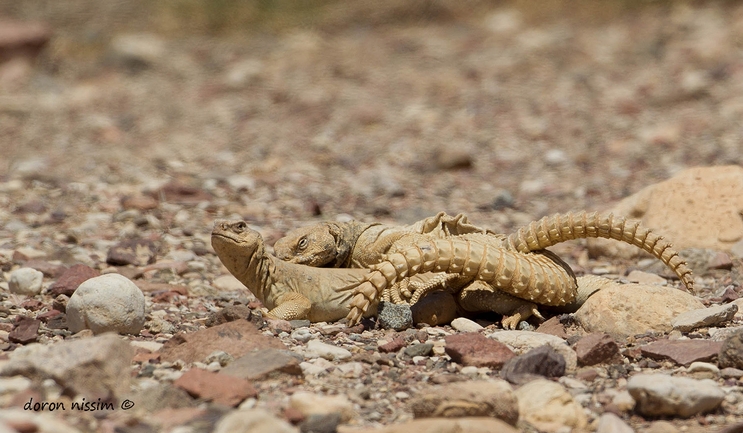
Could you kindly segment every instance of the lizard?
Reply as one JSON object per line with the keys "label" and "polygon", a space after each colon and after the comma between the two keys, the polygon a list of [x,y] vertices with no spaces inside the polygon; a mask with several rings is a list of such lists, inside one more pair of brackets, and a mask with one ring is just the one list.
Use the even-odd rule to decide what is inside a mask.
{"label": "lizard", "polygon": [[[507,237],[470,225],[463,214],[451,217],[442,213],[410,226],[382,226],[375,223],[365,224],[354,221],[343,223],[327,222],[294,230],[274,245],[277,256],[289,261],[317,266],[373,266],[385,254],[421,240],[431,240],[421,236],[421,230],[411,230],[410,227],[430,227],[436,238],[464,235],[477,237],[477,243],[483,243],[490,247],[501,247],[523,253],[541,252],[545,248],[567,240],[590,237],[611,238],[633,244],[649,252],[670,266],[691,290],[693,283],[690,271],[669,244],[636,221],[628,221],[620,217],[604,216],[582,212],[551,216],[531,223]],[[522,299],[528,297],[534,298],[535,293],[544,289],[532,286],[525,295],[517,291],[515,297],[482,281],[454,273],[436,277],[424,283],[409,283],[405,277],[391,286],[386,285],[382,292],[382,299],[402,303],[401,293],[410,298],[410,303],[414,304],[425,294],[447,283],[458,293],[460,306],[467,311],[494,311],[504,315],[503,324],[507,327],[515,327],[519,320],[533,314],[541,318],[535,305]],[[569,303],[568,311],[573,311],[600,285],[589,279],[571,285],[565,283],[575,279],[568,266],[553,254],[552,259],[569,272],[560,279],[546,282],[552,286],[548,293],[566,292],[570,295],[578,297],[578,301],[544,299],[546,305]],[[375,226],[372,241],[365,239],[365,230]],[[406,289],[410,285],[415,286],[413,295]],[[462,229],[451,221],[466,223]],[[443,228],[435,231],[437,222]],[[550,275],[555,276],[560,274],[553,271]],[[406,232],[412,236],[400,236]],[[387,232],[393,235],[385,239]],[[481,234],[492,235],[485,238]]]}
{"label": "lizard", "polygon": [[[219,220],[215,222],[211,237],[211,243],[218,257],[230,273],[245,285],[264,305],[268,309],[267,316],[286,320],[301,319],[308,319],[313,322],[338,320],[349,315],[353,291],[365,281],[369,269],[359,268],[330,268],[312,267],[283,261],[268,253],[263,239],[258,232],[250,228],[246,222]],[[550,258],[545,256],[532,260],[531,264],[541,277],[559,280],[562,276],[551,275],[555,268],[560,268]],[[378,300],[372,299],[361,314],[368,316],[375,313]],[[505,251],[505,256],[515,260],[520,253]]]}
{"label": "lizard", "polygon": [[[517,251],[527,254],[567,240],[588,237],[600,237],[619,240],[635,245],[663,261],[675,272],[690,292],[694,292],[691,271],[669,242],[641,225],[640,221],[633,221],[620,217],[583,212],[558,214],[533,222],[507,237],[504,245],[494,245],[493,238],[477,234],[470,234],[409,244],[407,248],[384,256],[384,261],[370,267],[371,271],[356,291],[348,318],[351,323],[355,323],[368,300],[374,299],[399,279],[426,272],[446,272],[457,275],[467,281],[485,281],[497,289],[538,304],[550,306],[560,306],[573,302],[578,286],[566,288],[563,284],[549,285],[550,281],[535,282],[527,280],[523,271],[532,276],[528,259],[522,256],[516,262],[503,255],[503,251]],[[420,296],[411,296],[411,302],[415,302]]]}
{"label": "lizard", "polygon": [[[501,245],[505,240],[505,236],[471,224],[463,213],[453,216],[440,212],[434,216],[406,226],[386,225],[374,222],[365,223],[354,220],[343,222],[328,221],[295,229],[274,243],[274,254],[279,258],[294,263],[320,267],[344,267],[365,268],[382,260],[383,255],[411,242],[444,238],[466,234],[481,234],[495,237],[494,241]],[[428,273],[420,280],[402,279],[383,293],[382,300],[389,302],[406,303],[397,293],[408,293],[409,286],[419,293],[425,293],[447,287],[460,294],[457,304],[467,312],[492,311],[502,314],[504,327],[515,328],[518,322],[534,315],[543,319],[536,305],[501,292],[480,281],[458,283],[455,276],[443,273],[435,274]],[[549,269],[535,270],[537,274],[550,275],[552,284],[575,286],[575,277],[570,267],[555,255],[547,251],[548,257],[537,257],[533,261]],[[434,307],[424,306],[413,307],[418,316],[429,318],[434,315],[427,313]],[[451,312],[442,317],[455,317],[455,313]]]}

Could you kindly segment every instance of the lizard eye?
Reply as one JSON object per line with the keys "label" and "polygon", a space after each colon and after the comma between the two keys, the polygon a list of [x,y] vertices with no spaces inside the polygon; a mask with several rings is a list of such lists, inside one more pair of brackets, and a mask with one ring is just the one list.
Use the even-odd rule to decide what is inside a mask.
{"label": "lizard eye", "polygon": [[243,221],[238,221],[240,222],[235,223],[233,227],[238,231],[241,232],[247,229],[247,223]]}
{"label": "lizard eye", "polygon": [[308,246],[308,240],[306,237],[302,237],[298,242],[298,249],[303,250]]}

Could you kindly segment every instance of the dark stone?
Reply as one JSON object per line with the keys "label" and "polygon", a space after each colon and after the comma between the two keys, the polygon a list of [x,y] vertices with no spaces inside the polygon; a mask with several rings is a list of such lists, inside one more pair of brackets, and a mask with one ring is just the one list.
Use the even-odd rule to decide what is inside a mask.
{"label": "dark stone", "polygon": [[579,340],[575,345],[574,349],[576,352],[579,365],[588,366],[610,361],[613,357],[619,353],[619,347],[617,343],[612,337],[607,334],[594,333],[586,336]]}
{"label": "dark stone", "polygon": [[529,351],[506,362],[501,371],[501,376],[506,380],[512,383],[517,384],[525,383],[536,376],[551,377],[560,377],[565,374],[566,364],[564,357],[548,345],[543,345]]}
{"label": "dark stone", "polygon": [[434,345],[431,343],[423,343],[419,344],[415,344],[408,347],[404,349],[404,354],[409,357],[422,356],[430,356]]}
{"label": "dark stone", "polygon": [[722,344],[722,346],[719,352],[718,365],[720,368],[733,367],[731,368],[743,369],[743,331],[738,331],[728,337]]}
{"label": "dark stone", "polygon": [[116,266],[124,266],[128,265],[143,266],[154,263],[156,259],[157,248],[152,240],[142,239],[129,239],[120,242],[109,249],[106,260],[108,264]]}
{"label": "dark stone", "polygon": [[330,413],[328,414],[313,414],[308,416],[304,421],[300,423],[299,428],[301,433],[336,433],[341,420],[341,414],[337,413]]}
{"label": "dark stone", "polygon": [[381,327],[385,329],[393,329],[399,331],[413,327],[413,316],[410,306],[405,304],[395,304],[388,302],[380,302],[378,309],[378,322]]}
{"label": "dark stone", "polygon": [[101,275],[98,271],[88,266],[81,264],[76,264],[68,269],[49,287],[48,292],[55,296],[55,297],[61,295],[71,296],[81,283],[89,279]]}
{"label": "dark stone", "polygon": [[205,324],[208,328],[214,326],[240,319],[244,319],[250,321],[251,317],[252,311],[247,305],[232,305],[227,307],[226,307],[219,311],[210,314]]}

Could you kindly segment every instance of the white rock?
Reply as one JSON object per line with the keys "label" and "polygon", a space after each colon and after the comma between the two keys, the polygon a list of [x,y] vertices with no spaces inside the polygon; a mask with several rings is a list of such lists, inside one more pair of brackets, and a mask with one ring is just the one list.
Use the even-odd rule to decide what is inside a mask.
{"label": "white rock", "polygon": [[637,402],[636,408],[641,414],[649,416],[671,416],[690,417],[697,414],[713,410],[721,404],[725,395],[716,382],[708,379],[699,380],[683,377],[675,377],[663,374],[638,374],[630,378],[627,385],[627,390]]}
{"label": "white rock", "polygon": [[715,365],[711,363],[706,362],[696,361],[697,362],[692,362],[689,366],[687,370],[689,373],[700,372],[709,372],[717,375],[720,373],[720,369]]}
{"label": "white rock", "polygon": [[314,355],[330,360],[341,360],[350,358],[352,356],[351,352],[346,349],[325,343],[318,340],[311,340],[307,345],[308,355],[316,354]]}
{"label": "white rock", "polygon": [[728,303],[690,311],[682,313],[675,317],[671,323],[674,329],[684,332],[688,332],[698,328],[717,325],[732,320],[738,310],[738,306],[734,303]]}
{"label": "white rock", "polygon": [[624,422],[621,418],[614,414],[609,412],[606,412],[600,416],[596,433],[634,433],[634,429]]}
{"label": "white rock", "polygon": [[231,411],[218,422],[214,429],[214,433],[299,433],[299,430],[284,420],[280,419],[261,409],[248,409]]}
{"label": "white rock", "polygon": [[469,319],[463,317],[459,317],[451,321],[451,327],[458,331],[463,332],[476,332],[484,328],[477,323]]}
{"label": "white rock", "polygon": [[223,291],[245,291],[246,289],[244,285],[232,275],[223,275],[218,277],[213,280],[212,285],[216,288]]}
{"label": "white rock", "polygon": [[70,331],[75,333],[85,329],[90,329],[96,334],[107,332],[138,334],[145,322],[145,297],[139,288],[130,280],[119,274],[107,274],[89,279],[82,283],[72,295],[67,306],[67,320]]}
{"label": "white rock", "polygon": [[324,414],[339,413],[343,422],[346,423],[353,419],[356,415],[352,404],[347,397],[342,395],[326,396],[304,391],[299,391],[291,395],[289,402],[290,406],[306,416],[317,414],[323,415]]}
{"label": "white rock", "polygon": [[12,293],[29,296],[33,296],[37,295],[41,292],[43,279],[43,273],[35,269],[25,267],[27,268],[20,268],[12,272],[11,273],[8,283],[10,292]]}
{"label": "white rock", "polygon": [[533,425],[541,431],[550,432],[562,431],[566,427],[577,430],[585,428],[587,424],[587,419],[582,407],[574,401],[572,396],[560,384],[544,379],[537,379],[526,384],[514,391],[518,399],[520,417]]}
{"label": "white rock", "polygon": [[564,357],[567,371],[574,371],[577,367],[577,355],[573,349],[562,339],[556,336],[547,334],[529,331],[508,330],[493,332],[488,337],[496,340],[509,346],[516,352],[520,354],[526,352],[531,349],[545,345],[549,345]]}
{"label": "white rock", "polygon": [[294,330],[293,330],[291,334],[291,338],[295,340],[300,342],[305,343],[314,338],[314,336],[311,331],[307,328],[299,328]]}

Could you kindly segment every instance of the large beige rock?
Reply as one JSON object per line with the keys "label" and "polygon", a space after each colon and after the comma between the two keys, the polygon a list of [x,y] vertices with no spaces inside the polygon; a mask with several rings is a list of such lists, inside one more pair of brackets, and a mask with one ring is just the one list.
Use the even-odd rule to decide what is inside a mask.
{"label": "large beige rock", "polygon": [[586,331],[607,333],[618,339],[623,339],[631,335],[642,334],[649,331],[668,332],[672,330],[672,322],[674,318],[683,313],[705,307],[695,296],[678,289],[660,286],[644,284],[621,284],[607,280],[606,286],[597,292],[587,300],[575,314],[576,318]]}
{"label": "large beige rock", "polygon": [[[642,220],[643,224],[670,240],[677,250],[688,248],[705,248],[726,251],[743,238],[743,167],[732,166],[696,167],[685,170],[670,179],[647,187],[621,201],[609,211],[617,215]],[[638,248],[615,241],[602,239],[589,239],[588,246],[591,254],[621,257],[634,257],[643,253]]]}

